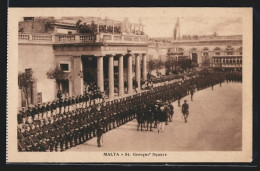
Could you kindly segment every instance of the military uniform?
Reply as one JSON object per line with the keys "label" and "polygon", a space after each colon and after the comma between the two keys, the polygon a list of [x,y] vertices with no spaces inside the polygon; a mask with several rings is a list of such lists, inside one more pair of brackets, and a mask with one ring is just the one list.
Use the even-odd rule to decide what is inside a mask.
{"label": "military uniform", "polygon": [[172,120],[174,113],[174,108],[172,104],[171,103],[168,105],[170,109],[170,122],[172,122]]}
{"label": "military uniform", "polygon": [[98,147],[101,147],[101,138],[103,133],[102,124],[99,120],[97,123],[97,141]]}
{"label": "military uniform", "polygon": [[182,112],[184,117],[185,123],[187,123],[187,119],[189,114],[189,106],[186,102],[186,100],[185,100],[183,105],[182,106]]}

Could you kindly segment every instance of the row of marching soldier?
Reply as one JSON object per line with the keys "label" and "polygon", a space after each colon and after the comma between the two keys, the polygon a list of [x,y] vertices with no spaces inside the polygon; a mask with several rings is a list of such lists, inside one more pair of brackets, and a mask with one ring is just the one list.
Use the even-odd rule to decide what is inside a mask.
{"label": "row of marching soldier", "polygon": [[[97,136],[97,141],[98,147],[101,147],[101,138],[103,134],[124,124],[136,118],[138,122],[138,128],[142,129],[144,124],[146,124],[146,129],[152,130],[153,127],[162,128],[164,131],[164,125],[157,125],[158,121],[170,122],[174,112],[170,104],[174,101],[178,101],[189,94],[194,95],[195,89],[199,90],[222,83],[225,79],[225,73],[212,73],[205,72],[197,74],[187,75],[183,78],[165,81],[154,85],[150,90],[107,102],[101,101],[90,103],[88,98],[83,95],[77,96],[75,102],[71,98],[72,104],[65,98],[51,104],[37,106],[26,110],[20,111],[20,115],[24,115],[29,114],[25,117],[18,117],[18,127],[17,131],[18,141],[18,147],[19,151],[63,151],[83,143]],[[159,111],[166,111],[166,116],[160,116],[159,113],[164,113]],[[154,111],[156,112],[149,112],[149,110]]]}

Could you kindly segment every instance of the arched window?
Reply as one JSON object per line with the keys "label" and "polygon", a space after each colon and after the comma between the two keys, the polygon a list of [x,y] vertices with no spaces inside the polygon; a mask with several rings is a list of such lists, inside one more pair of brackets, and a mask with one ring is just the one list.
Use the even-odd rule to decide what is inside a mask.
{"label": "arched window", "polygon": [[205,48],[204,46],[203,51],[208,51],[209,50],[206,46]]}
{"label": "arched window", "polygon": [[203,52],[203,54],[201,55],[205,56],[209,56],[208,52]]}
{"label": "arched window", "polygon": [[220,52],[215,52],[215,55],[220,55]]}
{"label": "arched window", "polygon": [[231,45],[227,45],[226,50],[233,50],[234,49]]}
{"label": "arched window", "polygon": [[220,51],[222,49],[218,47],[215,47],[214,50],[216,51]]}
{"label": "arched window", "polygon": [[233,55],[233,52],[227,52],[227,55]]}

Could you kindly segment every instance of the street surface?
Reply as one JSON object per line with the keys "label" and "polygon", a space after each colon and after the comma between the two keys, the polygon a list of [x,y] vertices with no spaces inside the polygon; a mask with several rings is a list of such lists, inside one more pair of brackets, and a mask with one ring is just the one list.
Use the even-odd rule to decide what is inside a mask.
{"label": "street surface", "polygon": [[131,121],[120,127],[103,134],[103,144],[101,148],[97,148],[97,138],[92,139],[83,144],[77,146],[65,151],[71,152],[102,151],[184,151],[234,151],[241,150],[242,146],[242,83],[222,83],[222,88],[218,85],[215,86],[213,91],[209,88],[195,92],[194,97],[194,101],[191,101],[190,96],[187,96],[181,100],[181,105],[186,98],[190,107],[190,114],[187,123],[184,123],[183,117],[181,113],[181,107],[178,107],[177,102],[173,102],[175,114],[174,112],[173,122],[169,122],[169,125],[165,125],[165,131],[159,133],[155,127],[152,132],[148,131],[137,131],[137,124],[136,120]]}

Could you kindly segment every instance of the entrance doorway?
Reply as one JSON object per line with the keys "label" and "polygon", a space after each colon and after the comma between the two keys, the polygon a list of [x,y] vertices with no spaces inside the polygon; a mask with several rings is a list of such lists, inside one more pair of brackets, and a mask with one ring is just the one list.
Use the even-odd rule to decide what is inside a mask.
{"label": "entrance doorway", "polygon": [[198,54],[196,53],[192,53],[192,62],[198,63]]}
{"label": "entrance doorway", "polygon": [[83,69],[83,75],[84,85],[88,85],[89,87],[89,91],[96,89],[97,81],[97,59],[93,56],[82,55],[81,57]]}

